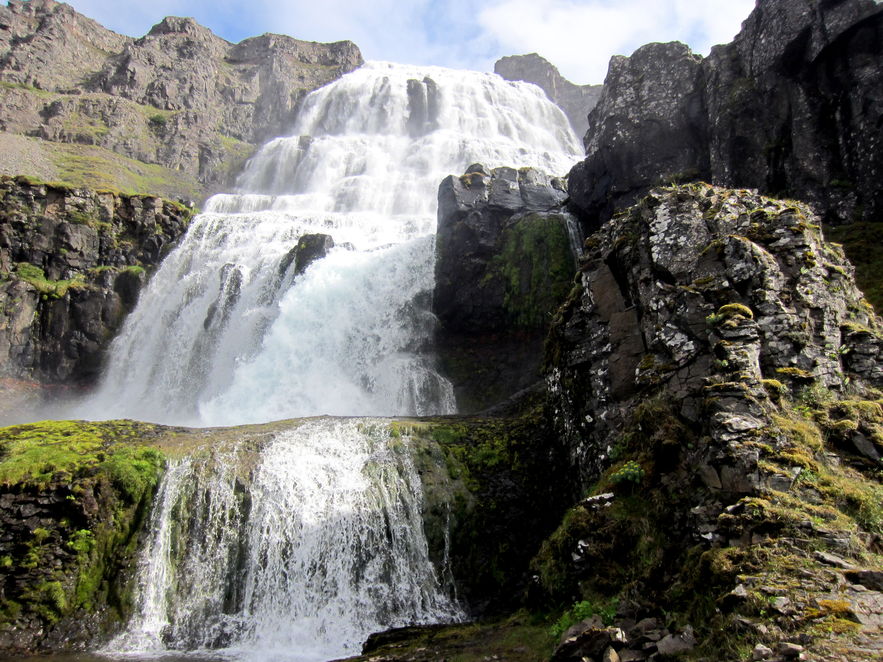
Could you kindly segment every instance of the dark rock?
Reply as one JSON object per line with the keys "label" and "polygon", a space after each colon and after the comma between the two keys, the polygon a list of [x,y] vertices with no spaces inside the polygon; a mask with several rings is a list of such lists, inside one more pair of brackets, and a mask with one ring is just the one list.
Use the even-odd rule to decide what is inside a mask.
{"label": "dark rock", "polygon": [[0,376],[33,380],[46,384],[90,384],[100,372],[102,353],[129,311],[133,309],[146,278],[145,269],[156,265],[186,228],[194,210],[150,196],[132,196],[70,188],[2,177],[0,181],[3,209],[0,213],[0,268],[11,277],[0,285]]}
{"label": "dark rock", "polygon": [[883,195],[878,184],[883,168],[879,129],[883,70],[880,66],[883,37],[883,6],[872,0],[850,0],[843,2],[773,0],[759,4],[732,43],[714,48],[706,60],[694,55],[683,44],[650,44],[639,49],[629,58],[613,57],[601,97],[590,117],[586,137],[587,159],[572,170],[569,180],[573,208],[590,228],[610,218],[614,211],[630,204],[657,183],[700,179],[731,187],[755,187],[766,193],[814,202],[826,222],[879,219],[883,205]]}
{"label": "dark rock", "polygon": [[883,571],[875,570],[852,569],[844,572],[844,577],[850,582],[854,584],[858,584],[875,591],[883,591]]}
{"label": "dark rock", "polygon": [[621,630],[615,627],[605,628],[587,627],[577,634],[573,635],[558,645],[552,655],[550,662],[560,662],[581,661],[585,658],[596,658],[601,656],[608,647],[615,648],[624,648],[625,637]]}
{"label": "dark rock", "polygon": [[453,382],[460,412],[478,411],[503,400],[538,381],[542,342],[551,315],[571,288],[574,264],[570,235],[571,219],[559,206],[565,196],[561,180],[532,169],[498,168],[489,173],[481,164],[474,164],[461,177],[449,176],[439,188],[439,214],[436,245],[436,285],[433,297],[433,309],[440,321],[437,344],[442,370]]}
{"label": "dark rock", "polygon": [[696,646],[696,640],[692,628],[688,626],[684,631],[676,635],[668,634],[657,642],[657,649],[660,654],[665,657],[674,657],[690,651]]}
{"label": "dark rock", "polygon": [[301,275],[307,268],[313,262],[326,256],[328,252],[334,247],[334,242],[331,236],[323,234],[307,234],[302,236],[299,240],[296,248],[297,252],[294,262],[294,271],[295,275]]}
{"label": "dark rock", "polygon": [[602,91],[602,85],[576,85],[561,76],[557,68],[536,53],[503,57],[494,64],[494,72],[507,80],[533,83],[541,88],[549,99],[563,110],[578,137],[584,135],[588,127],[588,115],[597,103]]}

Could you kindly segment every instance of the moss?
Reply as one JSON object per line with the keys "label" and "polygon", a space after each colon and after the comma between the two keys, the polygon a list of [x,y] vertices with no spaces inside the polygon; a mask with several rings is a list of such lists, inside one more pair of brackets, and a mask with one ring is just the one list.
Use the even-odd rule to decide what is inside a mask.
{"label": "moss", "polygon": [[143,435],[153,429],[151,425],[125,421],[93,423],[77,421],[46,421],[0,429],[0,483],[7,485],[17,484],[45,488],[57,477],[64,476],[69,479],[90,474],[98,470],[106,471],[125,493],[132,495],[155,483],[163,458],[154,448],[135,444]]}
{"label": "moss", "polygon": [[[42,518],[43,525],[32,530],[28,543],[15,549],[5,567],[17,577],[15,591],[5,595],[0,624],[12,623],[23,614],[30,613],[51,624],[85,610],[89,612],[101,608],[108,617],[122,617],[127,597],[111,591],[111,584],[119,581],[120,565],[130,562],[138,539],[137,531],[148,510],[150,501],[164,464],[163,454],[147,442],[157,430],[156,426],[126,421],[94,423],[71,421],[48,421],[0,429],[0,482],[9,494],[50,494],[52,518]],[[18,606],[14,609],[9,607],[10,600]]]}
{"label": "moss", "polygon": [[575,267],[564,218],[558,215],[531,214],[517,220],[503,231],[501,238],[501,249],[489,266],[488,277],[492,280],[501,279],[504,289],[503,306],[512,323],[521,327],[544,327],[548,325],[552,315],[571,290],[573,274]]}
{"label": "moss", "polygon": [[76,289],[85,287],[85,281],[83,275],[78,275],[71,279],[61,280],[51,280],[47,279],[42,268],[36,266],[29,263],[17,263],[14,274],[20,279],[30,284],[39,292],[46,297],[55,299],[64,297],[70,289]]}

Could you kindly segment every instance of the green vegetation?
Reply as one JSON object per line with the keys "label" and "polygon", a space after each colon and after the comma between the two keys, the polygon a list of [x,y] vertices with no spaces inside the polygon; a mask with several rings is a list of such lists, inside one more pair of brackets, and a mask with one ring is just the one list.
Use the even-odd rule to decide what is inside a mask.
{"label": "green vegetation", "polygon": [[84,288],[86,284],[83,275],[78,274],[72,279],[52,281],[47,279],[42,268],[36,266],[29,263],[17,263],[15,266],[15,275],[20,279],[28,283],[46,297],[55,299],[64,297],[70,289]]}
{"label": "green vegetation", "polygon": [[486,279],[501,278],[505,287],[503,306],[513,323],[522,327],[544,327],[548,325],[552,316],[573,286],[574,263],[566,228],[566,221],[562,216],[532,214],[520,219],[504,230],[501,236],[501,250],[491,263]]}
{"label": "green vegetation", "polygon": [[7,592],[0,600],[0,627],[13,623],[24,614],[33,614],[50,624],[81,610],[90,611],[102,604],[115,609],[118,618],[128,606],[129,596],[117,586],[119,566],[134,554],[139,526],[147,511],[164,463],[164,455],[146,441],[156,434],[156,426],[128,421],[90,422],[74,421],[48,421],[0,429],[0,484],[11,499],[31,499],[40,494],[47,495],[46,507],[54,514],[41,520],[43,524],[30,530],[23,519],[14,533],[23,544],[11,547],[0,561],[0,573],[16,576],[16,592]]}
{"label": "green vegetation", "polygon": [[96,471],[105,473],[126,496],[133,499],[154,486],[163,462],[162,454],[154,448],[135,443],[155,428],[151,425],[129,421],[91,423],[78,421],[46,421],[39,423],[9,427],[0,429],[0,484],[29,486],[44,490],[50,484],[59,480],[74,480],[95,475]]}
{"label": "green vegetation", "polygon": [[560,638],[571,626],[597,615],[601,620],[606,627],[612,625],[616,616],[617,608],[616,601],[608,599],[600,600],[585,600],[574,603],[572,607],[564,612],[550,629],[550,635],[556,639]]}

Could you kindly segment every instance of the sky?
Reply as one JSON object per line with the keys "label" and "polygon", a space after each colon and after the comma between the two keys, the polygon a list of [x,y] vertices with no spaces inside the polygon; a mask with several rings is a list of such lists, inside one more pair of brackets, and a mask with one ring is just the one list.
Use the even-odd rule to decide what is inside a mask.
{"label": "sky", "polygon": [[143,35],[165,16],[191,16],[220,36],[234,43],[266,32],[280,33],[310,41],[354,40],[366,59],[492,71],[494,62],[502,56],[537,52],[555,65],[565,77],[577,84],[603,83],[610,55],[630,55],[638,46],[655,41],[683,41],[705,56],[713,44],[730,42],[755,5],[753,0],[230,0],[67,0],[75,9],[111,29],[136,38]]}

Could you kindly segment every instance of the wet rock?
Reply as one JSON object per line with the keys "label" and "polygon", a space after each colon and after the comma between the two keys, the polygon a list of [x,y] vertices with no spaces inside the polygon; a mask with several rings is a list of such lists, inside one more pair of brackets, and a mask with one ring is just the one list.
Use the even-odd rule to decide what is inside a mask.
{"label": "wet rock", "polygon": [[575,264],[570,234],[571,218],[559,206],[565,196],[563,183],[535,169],[496,168],[490,171],[480,164],[472,164],[462,176],[446,178],[440,185],[433,310],[439,319],[437,346],[443,371],[453,382],[460,412],[480,410],[497,403],[538,381],[542,342],[552,314],[571,288]]}
{"label": "wet rock", "polygon": [[145,271],[158,263],[186,228],[194,210],[150,196],[132,196],[36,183],[26,179],[1,178],[0,187],[4,207],[0,216],[0,268],[12,276],[0,285],[0,376],[38,381],[43,384],[88,384],[98,376],[102,353],[129,311],[133,309],[146,278]]}

